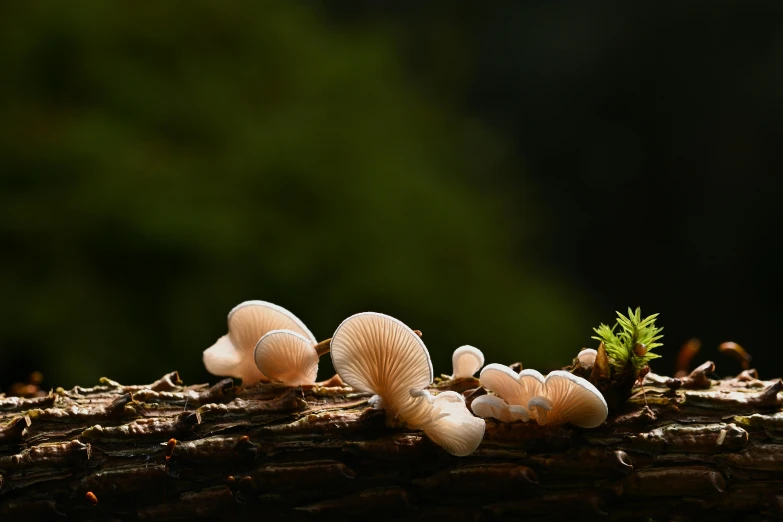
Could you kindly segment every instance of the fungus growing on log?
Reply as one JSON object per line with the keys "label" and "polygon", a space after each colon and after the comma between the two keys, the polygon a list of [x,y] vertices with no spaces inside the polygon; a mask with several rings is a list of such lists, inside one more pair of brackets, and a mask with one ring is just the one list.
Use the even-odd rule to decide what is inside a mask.
{"label": "fungus growing on log", "polygon": [[480,349],[468,345],[464,345],[456,349],[453,354],[452,359],[453,370],[452,379],[469,378],[474,376],[481,368],[484,364],[484,356]]}
{"label": "fungus growing on log", "polygon": [[203,360],[207,371],[215,375],[242,379],[244,386],[269,379],[256,365],[253,355],[254,350],[260,338],[271,331],[284,329],[293,331],[310,340],[315,344],[316,340],[307,327],[294,315],[282,307],[263,301],[246,301],[233,308],[228,315],[228,334],[221,336],[214,345],[204,351]]}
{"label": "fungus growing on log", "polygon": [[446,392],[433,396],[425,389],[434,379],[429,353],[420,337],[400,321],[384,314],[367,312],[354,315],[343,321],[333,335],[331,343],[331,356],[336,371],[347,384],[357,390],[375,394],[370,402],[375,408],[386,410],[387,425],[403,425],[409,428],[422,430],[432,440],[453,455],[462,456],[472,453],[483,439],[485,422],[470,413],[461,395],[455,392]]}
{"label": "fungus growing on log", "polygon": [[483,418],[493,418],[505,422],[511,422],[519,420],[526,422],[530,420],[530,416],[527,407],[516,405],[510,405],[498,396],[488,394],[477,397],[471,404],[471,409],[476,416]]}
{"label": "fungus growing on log", "polygon": [[314,384],[317,376],[319,357],[311,340],[298,333],[288,330],[274,330],[264,335],[257,343],[254,352],[254,359],[258,369],[273,381],[278,381],[291,386]]}
{"label": "fungus growing on log", "polygon": [[[483,401],[479,411],[501,420],[512,415],[509,408],[513,406],[526,408],[529,418],[536,420],[541,425],[556,425],[568,423],[581,427],[590,428],[598,426],[604,422],[608,413],[606,402],[600,392],[589,381],[564,371],[552,371],[545,377],[536,370],[529,369],[516,373],[508,367],[498,364],[490,364],[485,367],[480,376],[481,385],[506,402],[506,408],[496,401],[492,404],[493,410],[485,410]],[[522,417],[521,410],[517,410],[516,415]],[[494,412],[500,413],[500,417],[495,417]]]}
{"label": "fungus growing on log", "polygon": [[596,349],[586,348],[581,350],[577,356],[577,360],[579,365],[584,369],[591,369],[595,362],[597,353]]}

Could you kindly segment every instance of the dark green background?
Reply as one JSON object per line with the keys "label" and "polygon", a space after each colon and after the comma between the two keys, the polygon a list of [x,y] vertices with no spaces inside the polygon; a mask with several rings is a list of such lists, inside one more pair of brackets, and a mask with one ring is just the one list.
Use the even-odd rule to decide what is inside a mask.
{"label": "dark green background", "polygon": [[[422,330],[438,372],[450,373],[450,351],[466,342],[482,348],[490,362],[521,362],[545,370],[564,365],[581,346],[591,345],[591,327],[630,305],[661,314],[666,344],[654,370],[669,371],[676,348],[691,336],[702,337],[709,358],[720,341],[733,339],[752,351],[767,378],[780,373],[776,329],[781,314],[779,154],[783,129],[783,16],[778,2],[610,3],[612,2],[514,2],[490,7],[407,3],[174,2],[156,6],[102,2],[6,3],[0,9],[0,377],[2,387],[41,369],[49,386],[93,383],[102,375],[126,382],[150,381],[175,368],[189,382],[208,380],[200,353],[226,331],[226,313],[243,299],[266,299],[294,311],[320,339],[328,337],[345,316],[368,309],[388,313]],[[719,371],[736,372],[737,365],[718,357]]]}

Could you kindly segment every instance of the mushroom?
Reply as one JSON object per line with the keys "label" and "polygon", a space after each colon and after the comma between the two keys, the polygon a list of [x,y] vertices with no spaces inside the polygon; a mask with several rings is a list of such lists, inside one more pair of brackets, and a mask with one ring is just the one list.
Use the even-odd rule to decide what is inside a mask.
{"label": "mushroom", "polygon": [[[526,408],[530,417],[542,425],[556,425],[570,423],[580,427],[591,428],[602,424],[608,415],[607,405],[602,395],[589,381],[565,371],[552,371],[545,377],[537,371],[528,369],[517,373],[506,366],[491,363],[483,369],[480,376],[480,381],[483,386],[505,401],[507,405]],[[496,402],[484,406],[482,402],[476,412],[474,400],[474,412],[489,413],[494,418],[493,410],[498,412],[501,418],[505,415],[500,404]]]}
{"label": "mushroom", "polygon": [[526,407],[515,405],[510,405],[498,396],[488,394],[477,397],[471,404],[471,409],[476,416],[483,418],[493,418],[505,422],[511,422],[519,420],[524,421],[529,421],[530,417],[528,409]]}
{"label": "mushroom", "polygon": [[431,405],[437,414],[429,425],[422,426],[424,433],[434,442],[451,454],[457,456],[466,456],[472,453],[482,441],[485,429],[485,421],[472,415],[465,403],[464,397],[459,393],[452,391],[446,391],[436,395]]}
{"label": "mushroom", "polygon": [[[543,397],[534,397],[529,406],[530,410],[534,404],[541,410],[547,411],[543,421],[539,412],[539,424],[561,424],[568,423],[585,428],[592,428],[601,425],[609,414],[605,399],[595,386],[585,379],[564,371],[559,370],[548,373],[543,385],[545,393]],[[534,401],[544,399],[539,407]]]}
{"label": "mushroom", "polygon": [[537,371],[533,369],[525,369],[517,373],[507,366],[495,363],[487,365],[481,372],[480,381],[483,387],[493,392],[511,405],[516,405],[527,408],[530,399],[541,394],[544,377]]}
{"label": "mushroom", "polygon": [[354,315],[343,321],[333,335],[331,343],[331,356],[337,374],[354,389],[374,394],[369,403],[375,408],[386,410],[387,425],[403,425],[412,429],[421,429],[434,442],[453,455],[462,456],[472,453],[479,445],[483,437],[485,422],[471,414],[460,394],[449,391],[433,396],[425,389],[433,380],[433,371],[428,351],[419,336],[399,320],[380,313],[366,312]]}
{"label": "mushroom", "polygon": [[268,302],[254,300],[241,303],[232,309],[228,315],[228,333],[217,340],[215,344],[204,351],[203,360],[207,371],[215,375],[240,378],[245,386],[268,378],[259,370],[254,361],[253,352],[259,339],[270,331],[285,329],[298,333],[315,343],[315,337],[299,319],[286,309]]}
{"label": "mushroom", "polygon": [[319,358],[312,341],[299,333],[289,330],[274,330],[265,334],[255,346],[254,355],[255,364],[260,371],[272,380],[282,382],[290,386],[309,385],[314,384],[317,375]]}
{"label": "mushroom", "polygon": [[452,379],[471,378],[475,373],[479,371],[484,364],[484,355],[479,349],[469,345],[465,345],[458,348],[454,351],[452,359],[453,367],[453,372]]}
{"label": "mushroom", "polygon": [[589,348],[583,348],[576,357],[580,366],[585,369],[590,369],[594,365],[597,354],[597,350]]}

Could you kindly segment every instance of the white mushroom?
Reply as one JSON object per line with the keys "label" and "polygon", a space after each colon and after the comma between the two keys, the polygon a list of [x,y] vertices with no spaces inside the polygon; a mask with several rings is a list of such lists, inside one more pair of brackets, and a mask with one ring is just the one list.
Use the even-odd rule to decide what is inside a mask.
{"label": "white mushroom", "polygon": [[367,312],[354,315],[343,321],[334,334],[331,343],[331,356],[336,371],[345,382],[355,389],[375,394],[370,402],[375,408],[386,410],[387,425],[403,425],[413,429],[422,429],[429,438],[452,454],[462,456],[471,453],[480,443],[483,437],[485,422],[473,416],[467,408],[461,395],[454,392],[445,392],[433,397],[425,388],[432,382],[433,374],[429,354],[420,337],[400,321],[386,315],[372,312]]}
{"label": "white mushroom", "polygon": [[[509,405],[526,407],[531,418],[536,420],[541,425],[549,424],[553,425],[570,423],[580,427],[591,428],[602,424],[608,415],[608,408],[602,395],[589,381],[565,371],[553,371],[545,378],[536,370],[524,370],[518,374],[506,366],[495,364],[490,364],[482,370],[480,377],[481,384],[501,398]],[[491,406],[499,407],[497,402]]]}
{"label": "white mushroom", "polygon": [[559,370],[548,373],[544,384],[545,390],[545,396],[551,407],[547,412],[544,422],[539,421],[540,424],[550,424],[554,425],[568,423],[585,428],[592,428],[601,425],[609,414],[605,399],[595,386],[585,379],[564,371]]}
{"label": "white mushroom", "polygon": [[452,379],[469,378],[479,371],[484,364],[484,355],[479,349],[469,345],[465,345],[456,349],[453,354],[452,360],[453,366],[453,370]]}
{"label": "white mushroom", "polygon": [[261,372],[274,381],[279,381],[291,386],[314,384],[317,375],[319,358],[312,341],[300,334],[290,330],[274,330],[264,335],[257,343],[254,352],[254,358],[256,366]]}
{"label": "white mushroom", "polygon": [[582,349],[577,356],[578,363],[581,367],[587,369],[591,368],[594,365],[597,354],[597,352],[595,349],[587,348]]}
{"label": "white mushroom", "polygon": [[423,426],[424,433],[434,442],[451,454],[457,456],[467,456],[477,449],[482,440],[485,429],[485,420],[473,416],[467,408],[464,398],[461,394],[453,391],[447,391],[439,394],[433,400],[433,410],[437,413],[436,417],[430,424]]}
{"label": "white mushroom", "polygon": [[262,301],[246,301],[233,308],[228,315],[228,334],[223,336],[211,347],[204,351],[203,360],[207,371],[215,375],[240,378],[245,385],[268,379],[257,367],[254,360],[253,352],[259,339],[272,330],[287,329],[300,334],[315,343],[313,335],[299,319],[287,310],[274,304]]}
{"label": "white mushroom", "polygon": [[505,422],[511,422],[519,420],[527,422],[530,418],[529,413],[526,407],[517,405],[510,405],[498,396],[488,394],[477,397],[471,404],[471,409],[476,416],[484,418],[493,418]]}
{"label": "white mushroom", "polygon": [[342,322],[333,335],[331,343],[331,356],[335,370],[345,382],[355,389],[376,394],[382,399],[388,418],[396,418],[399,412],[409,410],[416,401],[409,392],[423,390],[433,381],[433,373],[429,354],[421,339],[399,320],[379,313],[367,312],[351,316]]}
{"label": "white mushroom", "polygon": [[480,375],[480,382],[483,387],[493,392],[511,405],[527,406],[530,399],[542,393],[544,378],[538,371],[531,369],[525,369],[518,373],[507,366],[495,363],[485,366]]}

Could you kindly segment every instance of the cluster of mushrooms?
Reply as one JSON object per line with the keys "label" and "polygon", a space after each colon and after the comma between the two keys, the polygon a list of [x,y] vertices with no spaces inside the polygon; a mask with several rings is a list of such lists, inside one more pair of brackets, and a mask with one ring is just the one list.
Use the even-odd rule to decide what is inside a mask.
{"label": "cluster of mushrooms", "polygon": [[[483,440],[486,417],[506,422],[535,420],[540,425],[557,425],[567,423],[586,428],[596,427],[603,423],[608,413],[607,405],[601,393],[589,381],[565,371],[552,371],[545,377],[536,370],[527,369],[517,372],[502,364],[487,364],[480,373],[480,384],[491,393],[473,399],[470,412],[462,394],[447,390],[433,396],[426,388],[433,382],[433,369],[428,351],[419,334],[395,318],[374,311],[352,315],[341,323],[330,340],[319,343],[301,320],[284,308],[264,301],[247,301],[233,308],[228,315],[228,332],[202,354],[205,367],[211,374],[240,378],[245,386],[270,379],[291,386],[314,385],[320,356],[329,350],[336,373],[342,381],[356,390],[373,394],[370,403],[375,408],[386,412],[387,425],[423,430],[427,437],[453,455],[465,456],[473,452]],[[471,346],[462,346],[453,353],[453,379],[472,377],[484,365],[484,357],[481,351]]]}

